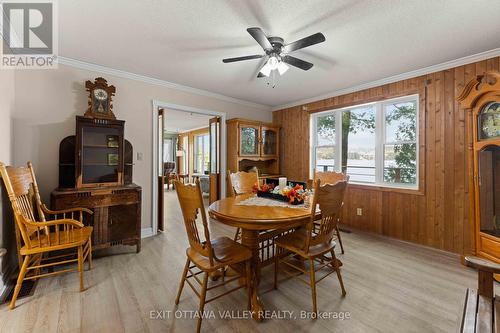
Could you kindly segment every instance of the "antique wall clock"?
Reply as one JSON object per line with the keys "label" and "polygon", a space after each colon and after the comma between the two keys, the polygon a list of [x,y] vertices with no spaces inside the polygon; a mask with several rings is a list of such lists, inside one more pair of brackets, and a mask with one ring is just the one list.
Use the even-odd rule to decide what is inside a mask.
{"label": "antique wall clock", "polygon": [[108,85],[106,80],[101,77],[97,77],[93,83],[89,79],[85,84],[86,89],[89,93],[88,104],[88,109],[84,116],[90,118],[113,119],[117,119],[113,113],[112,108],[113,110],[112,98],[116,91],[115,87],[111,85]]}

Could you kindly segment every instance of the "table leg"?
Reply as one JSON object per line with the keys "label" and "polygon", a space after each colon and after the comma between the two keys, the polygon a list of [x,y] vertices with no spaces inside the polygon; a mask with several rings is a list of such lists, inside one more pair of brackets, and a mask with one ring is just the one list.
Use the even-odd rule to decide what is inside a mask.
{"label": "table leg", "polygon": [[261,321],[263,318],[263,312],[264,308],[262,303],[258,295],[258,285],[260,281],[260,270],[259,247],[259,239],[258,241],[259,232],[258,231],[242,229],[241,243],[250,249],[253,253],[251,266],[252,270],[252,275],[254,283],[253,287],[251,289],[252,294],[251,307],[252,314],[253,318],[257,321]]}

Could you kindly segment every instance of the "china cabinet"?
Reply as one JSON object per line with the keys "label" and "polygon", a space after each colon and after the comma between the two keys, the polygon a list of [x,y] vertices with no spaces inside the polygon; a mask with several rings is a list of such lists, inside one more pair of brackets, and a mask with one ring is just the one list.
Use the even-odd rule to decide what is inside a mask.
{"label": "china cabinet", "polygon": [[92,237],[93,249],[98,249],[120,244],[133,245],[140,251],[141,213],[141,200],[142,192],[141,187],[132,183],[133,157],[133,148],[131,143],[124,139],[124,131],[125,121],[116,119],[112,111],[112,97],[115,91],[114,86],[108,86],[106,81],[102,78],[97,78],[94,83],[87,81],[86,86],[89,93],[89,107],[85,115],[76,117],[76,135],[69,136],[61,140],[59,154],[59,186],[51,194],[51,206],[55,211],[77,207],[84,207],[92,210],[94,214],[85,217],[84,224],[93,226],[93,232]]}
{"label": "china cabinet", "polygon": [[465,87],[458,99],[466,110],[467,114],[468,137],[469,143],[469,169],[471,194],[472,220],[474,221],[473,232],[475,247],[475,255],[500,263],[500,73],[494,72],[488,72],[470,81]]}
{"label": "china cabinet", "polygon": [[227,120],[227,166],[230,172],[243,171],[247,171],[257,168],[261,178],[279,176],[279,132],[280,128],[270,123],[266,123],[238,118]]}

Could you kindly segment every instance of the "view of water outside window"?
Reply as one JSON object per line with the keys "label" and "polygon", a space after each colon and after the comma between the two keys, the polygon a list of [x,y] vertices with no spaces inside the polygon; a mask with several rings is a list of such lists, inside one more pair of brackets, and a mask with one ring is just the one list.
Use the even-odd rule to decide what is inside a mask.
{"label": "view of water outside window", "polygon": [[[388,183],[406,185],[417,185],[417,98],[413,99],[399,99],[392,102],[380,102],[353,108],[340,110],[327,114],[317,116],[313,118],[315,134],[313,141],[313,157],[315,161],[314,168],[318,171],[340,171],[349,175],[350,181],[365,183]],[[380,120],[380,125],[376,129],[376,118]],[[380,177],[376,171],[377,167],[381,167]],[[377,150],[377,142],[383,145]],[[376,150],[381,152],[380,156],[376,156]],[[382,112],[379,119],[377,117],[378,112]]]}
{"label": "view of water outside window", "polygon": [[375,147],[376,143],[375,130],[375,108],[371,106],[344,111],[342,115],[342,170],[349,175],[351,181],[373,183],[375,182]]}
{"label": "view of water outside window", "polygon": [[388,104],[384,106],[385,130],[384,159],[384,181],[394,183],[415,184],[417,175],[417,143],[416,139],[417,135],[417,122],[416,101]]}

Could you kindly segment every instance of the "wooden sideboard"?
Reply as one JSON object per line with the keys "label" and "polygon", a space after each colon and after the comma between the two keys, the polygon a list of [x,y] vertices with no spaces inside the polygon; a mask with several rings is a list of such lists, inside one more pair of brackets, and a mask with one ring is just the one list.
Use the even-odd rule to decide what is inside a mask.
{"label": "wooden sideboard", "polygon": [[90,216],[86,215],[84,219],[84,224],[93,226],[94,228],[92,239],[94,249],[100,249],[120,244],[127,245],[136,245],[138,253],[141,248],[141,187],[134,184],[129,185],[109,187],[85,189],[57,189],[52,192],[51,197],[51,208],[57,210],[78,207],[84,207],[92,210],[94,214]]}

